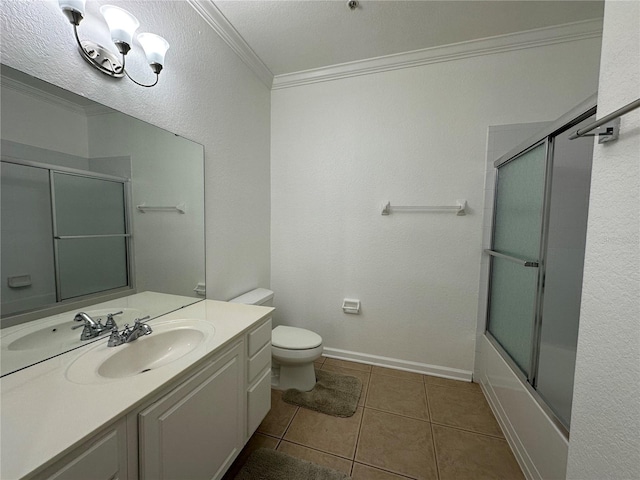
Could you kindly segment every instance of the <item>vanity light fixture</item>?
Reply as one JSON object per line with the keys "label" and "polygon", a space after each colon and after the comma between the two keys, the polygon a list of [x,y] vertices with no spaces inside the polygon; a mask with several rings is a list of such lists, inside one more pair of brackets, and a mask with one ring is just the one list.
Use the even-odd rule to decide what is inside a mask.
{"label": "vanity light fixture", "polygon": [[138,85],[145,87],[152,87],[158,83],[159,76],[164,64],[164,58],[169,45],[165,39],[152,33],[141,33],[137,35],[137,39],[143,49],[151,68],[156,75],[156,81],[151,84],[143,84],[135,80],[130,76],[125,67],[126,54],[130,51],[135,32],[139,26],[138,20],[127,11],[119,7],[108,5],[100,6],[100,11],[105,19],[110,30],[112,40],[121,56],[121,60],[109,50],[94,42],[86,40],[81,41],[78,36],[77,28],[84,16],[85,10],[85,0],[58,0],[59,5],[62,11],[73,26],[75,37],[82,57],[91,65],[106,75],[119,78],[125,76]]}

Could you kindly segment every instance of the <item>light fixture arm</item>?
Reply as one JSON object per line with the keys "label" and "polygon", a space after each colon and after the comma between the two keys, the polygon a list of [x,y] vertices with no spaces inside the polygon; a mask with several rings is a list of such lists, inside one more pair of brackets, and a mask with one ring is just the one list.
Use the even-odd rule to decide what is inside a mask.
{"label": "light fixture arm", "polygon": [[138,85],[144,87],[152,87],[156,85],[158,83],[159,79],[159,72],[160,71],[156,72],[156,79],[154,83],[150,84],[143,84],[137,81],[130,76],[126,70],[125,65],[125,56],[123,53],[122,58],[122,65],[124,74],[133,82]]}

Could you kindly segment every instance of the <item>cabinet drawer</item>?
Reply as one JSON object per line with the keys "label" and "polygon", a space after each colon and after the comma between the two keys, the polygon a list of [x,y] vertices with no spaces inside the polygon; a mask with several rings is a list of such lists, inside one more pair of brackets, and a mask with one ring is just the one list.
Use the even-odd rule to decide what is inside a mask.
{"label": "cabinet drawer", "polygon": [[247,437],[250,437],[255,431],[269,411],[271,407],[271,372],[268,368],[263,375],[247,392],[247,407],[248,411],[247,432]]}
{"label": "cabinet drawer", "polygon": [[263,346],[261,350],[253,357],[249,359],[248,366],[248,376],[247,378],[250,385],[254,380],[255,380],[259,373],[263,371],[266,368],[271,366],[271,343],[269,342]]}
{"label": "cabinet drawer", "polygon": [[271,341],[271,318],[268,321],[248,334],[248,356],[253,357],[266,343]]}

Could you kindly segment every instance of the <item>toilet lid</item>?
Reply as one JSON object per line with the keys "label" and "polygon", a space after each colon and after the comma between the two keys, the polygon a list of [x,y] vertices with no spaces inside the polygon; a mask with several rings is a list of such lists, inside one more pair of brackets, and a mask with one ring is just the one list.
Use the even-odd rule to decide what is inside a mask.
{"label": "toilet lid", "polygon": [[322,343],[322,338],[317,334],[308,330],[300,328],[285,326],[277,326],[272,332],[272,345],[276,347],[293,350],[311,349],[320,346]]}

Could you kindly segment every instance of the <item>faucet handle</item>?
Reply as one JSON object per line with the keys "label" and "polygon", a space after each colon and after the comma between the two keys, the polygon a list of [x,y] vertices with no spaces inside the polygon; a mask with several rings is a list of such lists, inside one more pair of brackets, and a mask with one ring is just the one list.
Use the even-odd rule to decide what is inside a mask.
{"label": "faucet handle", "polygon": [[107,343],[108,348],[109,347],[114,347],[123,344],[124,342],[123,336],[119,334],[118,329],[118,328],[114,326],[111,330],[111,334]]}
{"label": "faucet handle", "polygon": [[80,326],[84,327],[83,328],[80,339],[82,341],[89,340],[98,336],[98,334],[96,330],[91,326],[87,324],[84,324]]}
{"label": "faucet handle", "polygon": [[148,315],[142,318],[136,318],[134,324],[137,325],[141,324],[143,321],[148,320],[150,319],[150,315]]}
{"label": "faucet handle", "polygon": [[111,313],[107,314],[107,320],[104,326],[106,330],[107,329],[111,329],[115,326],[117,329],[117,325],[113,317],[117,315],[119,315],[123,313],[123,311],[118,311],[120,312]]}

